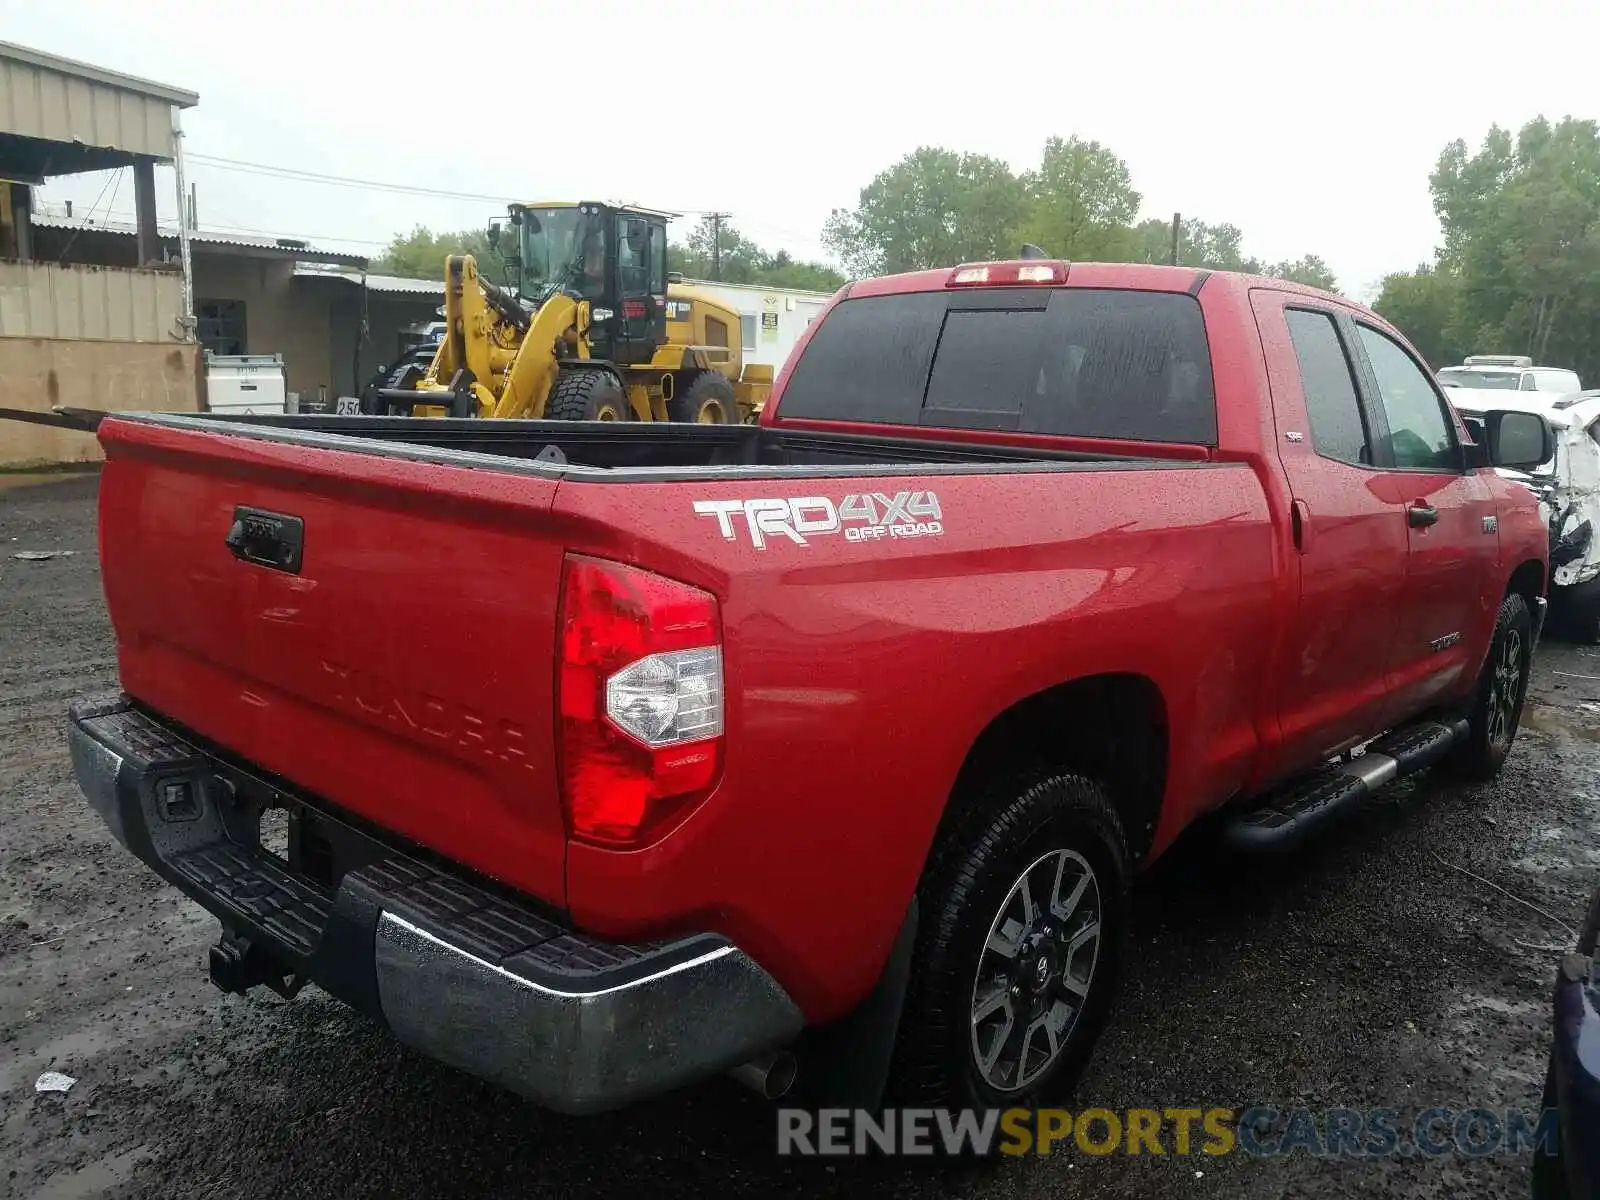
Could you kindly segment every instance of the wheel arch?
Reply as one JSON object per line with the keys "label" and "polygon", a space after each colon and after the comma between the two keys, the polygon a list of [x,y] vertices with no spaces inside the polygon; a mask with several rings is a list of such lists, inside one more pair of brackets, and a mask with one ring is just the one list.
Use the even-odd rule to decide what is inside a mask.
{"label": "wheel arch", "polygon": [[960,766],[936,839],[979,793],[978,781],[997,773],[1010,775],[1050,769],[1078,772],[1096,780],[1105,788],[1122,819],[1132,862],[1140,861],[1152,843],[1166,789],[1169,740],[1168,707],[1158,685],[1146,675],[1132,673],[1106,673],[1066,681],[1016,701],[992,719],[973,742]]}
{"label": "wheel arch", "polygon": [[1510,576],[1506,590],[1507,595],[1514,593],[1522,595],[1528,602],[1531,610],[1535,601],[1545,594],[1545,565],[1537,559],[1529,559],[1518,565]]}

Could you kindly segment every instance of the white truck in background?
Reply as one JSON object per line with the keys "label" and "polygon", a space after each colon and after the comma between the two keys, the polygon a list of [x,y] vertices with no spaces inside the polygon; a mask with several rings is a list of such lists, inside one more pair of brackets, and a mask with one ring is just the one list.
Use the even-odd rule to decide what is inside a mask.
{"label": "white truck in background", "polygon": [[1582,390],[1581,379],[1569,369],[1535,365],[1531,357],[1506,355],[1469,355],[1460,366],[1444,368],[1436,372],[1438,381],[1445,387],[1466,390],[1480,389],[1497,391],[1510,390],[1560,395],[1568,395]]}
{"label": "white truck in background", "polygon": [[1600,390],[1583,391],[1580,377],[1571,370],[1537,365],[1527,356],[1480,355],[1467,357],[1461,365],[1436,372],[1448,399],[1465,416],[1480,416],[1488,409],[1520,408],[1543,415],[1555,429],[1555,452],[1551,459],[1530,472],[1501,472],[1522,478],[1539,497],[1550,529],[1551,608],[1556,624],[1569,635],[1586,642],[1600,642],[1600,499]]}

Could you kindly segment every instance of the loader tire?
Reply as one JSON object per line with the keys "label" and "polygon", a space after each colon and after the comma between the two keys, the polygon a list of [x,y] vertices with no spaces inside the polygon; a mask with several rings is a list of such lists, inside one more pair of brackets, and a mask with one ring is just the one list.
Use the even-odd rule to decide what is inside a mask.
{"label": "loader tire", "polygon": [[733,387],[723,376],[713,371],[702,371],[681,394],[675,395],[668,405],[669,421],[678,422],[716,424],[731,424],[737,421],[737,405]]}
{"label": "loader tire", "polygon": [[545,409],[545,418],[552,420],[585,421],[622,421],[627,419],[628,409],[625,394],[616,379],[606,371],[597,369],[562,370],[551,390]]}

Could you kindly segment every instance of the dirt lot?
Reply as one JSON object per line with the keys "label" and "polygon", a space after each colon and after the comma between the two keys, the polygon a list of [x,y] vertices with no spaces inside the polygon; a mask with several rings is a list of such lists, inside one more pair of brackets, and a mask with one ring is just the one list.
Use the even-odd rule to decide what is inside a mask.
{"label": "dirt lot", "polygon": [[[74,790],[63,745],[63,711],[71,696],[115,683],[114,655],[96,567],[93,476],[0,489],[0,1196],[361,1196],[653,1194],[1081,1196],[1513,1196],[1527,1194],[1526,1156],[1338,1161],[1064,1156],[937,1171],[894,1164],[777,1160],[771,1110],[734,1084],[720,1082],[609,1118],[558,1118],[422,1059],[314,990],[294,1002],[221,996],[203,976],[214,923],[118,848]],[[1499,782],[1471,790],[1409,786],[1291,861],[1217,872],[1197,854],[1180,855],[1139,889],[1130,976],[1120,1011],[1077,1093],[1078,1106],[1471,1107],[1536,1109],[1546,1050],[1548,997],[1562,930],[1445,864],[1460,864],[1574,924],[1600,869],[1596,773],[1600,752],[1600,650],[1546,643],[1522,739]],[[52,1068],[78,1078],[68,1095],[34,1095],[34,1078]],[[73,555],[30,563],[12,558],[18,550],[73,550]]]}

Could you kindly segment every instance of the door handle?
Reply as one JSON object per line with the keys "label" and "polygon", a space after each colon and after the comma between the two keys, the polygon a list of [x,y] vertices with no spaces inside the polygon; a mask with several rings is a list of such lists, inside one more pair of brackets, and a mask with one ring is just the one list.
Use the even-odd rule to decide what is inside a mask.
{"label": "door handle", "polygon": [[1437,508],[1422,501],[1415,501],[1407,508],[1408,523],[1411,528],[1423,528],[1434,525],[1439,520],[1439,513]]}

